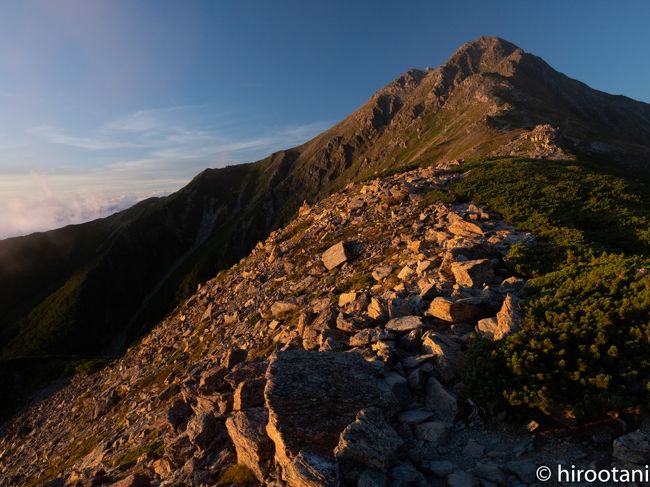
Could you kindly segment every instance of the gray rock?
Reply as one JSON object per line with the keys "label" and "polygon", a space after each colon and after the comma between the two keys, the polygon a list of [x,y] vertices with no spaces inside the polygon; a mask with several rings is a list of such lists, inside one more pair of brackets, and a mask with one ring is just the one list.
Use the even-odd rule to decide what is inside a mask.
{"label": "gray rock", "polygon": [[389,276],[392,272],[394,268],[390,265],[386,264],[385,265],[381,265],[375,268],[372,272],[372,276],[375,280],[380,281],[385,278]]}
{"label": "gray rock", "polygon": [[459,344],[452,338],[446,335],[433,331],[428,331],[423,335],[422,342],[422,351],[426,354],[431,354],[436,356],[435,366],[443,380],[448,382],[458,377],[464,362],[464,355]]}
{"label": "gray rock", "polygon": [[388,330],[400,332],[405,332],[418,329],[422,326],[422,319],[417,316],[401,316],[390,320],[385,327]]}
{"label": "gray rock", "polygon": [[332,453],[339,442],[339,437],[344,428],[354,421],[359,410],[372,406],[394,407],[395,398],[388,397],[380,385],[378,371],[355,353],[289,351],[279,353],[271,359],[267,372],[267,383],[265,391],[266,404],[269,411],[269,420],[266,430],[275,445],[277,461],[284,470],[290,467],[292,461],[299,452],[308,452],[328,461],[332,458]]}
{"label": "gray rock", "polygon": [[446,321],[454,323],[462,322],[467,323],[475,323],[478,319],[480,315],[480,310],[473,300],[465,300],[467,299],[455,300],[444,297],[435,297],[430,305],[427,314],[436,318]]}
{"label": "gray rock", "polygon": [[322,261],[325,267],[329,270],[333,269],[348,261],[351,257],[350,253],[348,249],[348,245],[344,242],[340,242],[327,249],[322,255]]}
{"label": "gray rock", "polygon": [[245,361],[247,357],[247,351],[242,349],[232,348],[227,351],[223,361],[223,366],[228,369],[232,369],[236,365],[240,363]]}
{"label": "gray rock", "polygon": [[277,319],[282,319],[296,312],[300,309],[299,305],[292,301],[275,301],[271,306],[271,312],[273,317]]}
{"label": "gray rock", "polygon": [[511,461],[506,464],[506,468],[511,472],[516,475],[519,480],[525,483],[531,483],[535,482],[536,478],[536,473],[537,467],[532,461],[524,460],[518,461]]}
{"label": "gray rock", "polygon": [[213,367],[203,372],[200,377],[199,382],[199,390],[202,394],[207,395],[217,392],[222,392],[224,387],[224,377],[228,371],[223,367]]}
{"label": "gray rock", "polygon": [[255,378],[243,381],[237,386],[233,395],[233,410],[240,410],[253,407],[258,407],[264,405],[264,393],[265,381],[263,377],[261,378]]}
{"label": "gray rock", "polygon": [[479,480],[470,473],[463,471],[457,471],[447,476],[447,487],[479,487]]}
{"label": "gray rock", "polygon": [[475,459],[482,458],[485,453],[485,446],[479,443],[472,439],[470,439],[467,443],[463,450],[463,456]]}
{"label": "gray rock", "polygon": [[334,487],[339,485],[338,476],[336,465],[332,459],[309,451],[301,451],[284,467],[283,474],[288,486],[293,487]]}
{"label": "gray rock", "polygon": [[414,465],[409,462],[403,463],[391,469],[389,474],[391,481],[390,483],[391,487],[424,487],[427,485],[426,478],[416,469]]}
{"label": "gray rock", "polygon": [[648,433],[638,430],[619,437],[613,442],[613,456],[622,461],[637,464],[646,464],[650,463],[650,438]]}
{"label": "gray rock", "polygon": [[191,408],[183,399],[177,398],[172,404],[168,410],[166,416],[167,422],[173,430],[178,430],[187,420],[193,412]]}
{"label": "gray rock", "polygon": [[373,328],[367,328],[360,331],[351,337],[350,336],[349,342],[350,346],[364,346],[378,341],[382,341],[389,340],[393,338],[393,334],[391,332],[384,330],[380,327]]}
{"label": "gray rock", "polygon": [[439,478],[445,478],[449,475],[454,471],[455,466],[452,462],[448,461],[431,461],[429,462],[425,462],[422,466],[424,469],[430,472],[435,476]]}
{"label": "gray rock", "polygon": [[416,424],[421,423],[429,419],[434,417],[436,415],[431,411],[420,409],[414,409],[401,412],[398,417],[398,421],[402,423],[409,424]]}
{"label": "gray rock", "polygon": [[214,415],[208,413],[204,413],[193,417],[188,421],[186,432],[190,441],[200,449],[205,449],[217,435],[218,424]]}
{"label": "gray rock", "polygon": [[427,383],[426,390],[426,398],[425,400],[427,408],[435,413],[436,417],[445,421],[453,422],[457,416],[459,411],[457,398],[450,392],[442,386],[438,380],[433,377],[430,377]]}
{"label": "gray rock", "polygon": [[265,427],[268,420],[268,412],[263,408],[253,408],[236,412],[226,420],[226,428],[236,450],[238,463],[244,465],[254,472],[259,481],[263,483],[268,471],[274,452],[273,444],[266,434]]}
{"label": "gray rock", "polygon": [[448,436],[449,430],[448,424],[437,421],[427,422],[415,425],[415,434],[418,439],[429,442],[440,444],[446,442]]}
{"label": "gray rock", "polygon": [[362,471],[357,482],[357,487],[386,487],[388,480],[386,475],[382,472],[375,470],[367,469]]}
{"label": "gray rock", "polygon": [[496,315],[497,323],[497,328],[493,335],[493,340],[499,340],[519,330],[522,317],[522,313],[520,309],[520,300],[508,292],[500,310]]}
{"label": "gray rock", "polygon": [[477,287],[482,286],[485,284],[490,284],[494,278],[493,263],[487,259],[479,259],[462,262],[455,262],[451,264],[451,270],[457,283],[462,286],[469,287]]}
{"label": "gray rock", "polygon": [[391,426],[385,421],[382,410],[372,407],[363,410],[358,413],[356,420],[345,428],[340,436],[339,442],[335,450],[335,455],[339,464],[350,463],[384,471],[395,461],[397,450],[402,446],[403,441]]}
{"label": "gray rock", "polygon": [[505,484],[506,479],[505,475],[501,469],[496,465],[492,463],[478,462],[475,467],[471,471],[471,473],[480,479],[484,479],[496,484],[501,485]]}
{"label": "gray rock", "polygon": [[395,372],[389,371],[385,373],[383,381],[387,386],[389,391],[396,397],[400,404],[404,406],[408,405],[411,401],[411,395],[406,378]]}

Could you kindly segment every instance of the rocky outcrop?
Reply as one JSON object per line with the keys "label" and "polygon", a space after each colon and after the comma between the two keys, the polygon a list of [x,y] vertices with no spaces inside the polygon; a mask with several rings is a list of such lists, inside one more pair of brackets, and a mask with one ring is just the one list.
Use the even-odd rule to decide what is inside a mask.
{"label": "rocky outcrop", "polygon": [[229,435],[236,450],[238,463],[247,467],[254,472],[259,481],[263,483],[269,471],[273,457],[274,449],[273,443],[267,435],[265,430],[268,420],[268,413],[264,407],[258,407],[236,412],[227,419],[225,424]]}
{"label": "rocky outcrop", "polygon": [[[195,294],[118,360],[96,374],[75,377],[71,383],[6,425],[0,439],[0,485],[109,485],[140,473],[154,485],[216,485],[233,473],[270,486],[388,485],[399,486],[476,483],[480,485],[530,483],[531,466],[586,458],[583,446],[559,439],[536,441],[537,432],[505,431],[502,425],[482,421],[484,413],[463,395],[462,372],[467,346],[477,333],[507,336],[519,327],[522,280],[511,277],[503,259],[513,242],[528,239],[486,208],[466,203],[451,205],[425,202],[428,191],[444,191],[450,179],[463,176],[433,169],[420,169],[351,186],[303,210],[290,225],[275,232],[236,266],[202,285]],[[615,461],[630,461],[645,454],[635,436],[618,439]],[[331,261],[322,259],[335,242]],[[618,428],[606,442],[629,430]],[[354,245],[344,245],[354,234]]]}
{"label": "rocky outcrop", "polygon": [[353,422],[359,410],[364,408],[389,403],[381,388],[377,371],[365,362],[360,355],[352,353],[287,351],[280,353],[271,360],[267,374],[267,384],[265,392],[266,404],[269,410],[268,434],[275,445],[277,463],[286,470],[299,453],[315,454],[322,458],[331,460],[341,432],[349,423]]}

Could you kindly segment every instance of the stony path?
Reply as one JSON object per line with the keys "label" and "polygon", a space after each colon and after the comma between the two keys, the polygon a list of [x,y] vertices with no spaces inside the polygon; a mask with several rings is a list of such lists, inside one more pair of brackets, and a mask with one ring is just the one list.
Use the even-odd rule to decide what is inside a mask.
{"label": "stony path", "polygon": [[[523,429],[522,425],[486,419],[471,402],[460,398],[464,351],[476,332],[498,340],[518,327],[519,299],[524,282],[508,274],[503,258],[512,244],[532,238],[507,225],[487,209],[468,204],[446,206],[432,201],[433,190],[444,190],[453,174],[433,169],[423,169],[348,187],[312,207],[304,206],[294,220],[255,248],[251,255],[207,283],[122,358],[94,375],[75,377],[68,386],[28,410],[3,428],[0,444],[0,485],[200,485],[233,484],[226,479],[253,477],[262,485],[454,486],[533,485],[538,465],[611,465],[611,437],[606,431],[586,442]],[[629,460],[632,455],[621,437],[617,456]],[[237,462],[247,469],[232,468]]]}

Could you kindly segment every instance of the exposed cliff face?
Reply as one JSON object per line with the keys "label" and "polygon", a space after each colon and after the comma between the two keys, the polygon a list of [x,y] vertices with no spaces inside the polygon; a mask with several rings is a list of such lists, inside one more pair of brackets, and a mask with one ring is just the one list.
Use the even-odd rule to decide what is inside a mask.
{"label": "exposed cliff face", "polygon": [[103,220],[64,229],[0,242],[0,331],[4,344],[0,357],[10,359],[58,354],[65,361],[117,350],[155,322],[201,281],[245,256],[257,241],[264,239],[271,230],[288,221],[303,200],[313,202],[351,182],[394,167],[411,164],[426,165],[438,160],[501,154],[525,154],[546,157],[572,157],[583,155],[619,160],[647,174],[650,133],[650,105],[598,92],[555,71],[540,59],[501,39],[485,37],[462,46],[444,65],[432,70],[411,70],[383,88],[346,119],[302,146],[274,154],[256,163],[204,171],[187,186],[168,198],[146,201],[133,208]]}

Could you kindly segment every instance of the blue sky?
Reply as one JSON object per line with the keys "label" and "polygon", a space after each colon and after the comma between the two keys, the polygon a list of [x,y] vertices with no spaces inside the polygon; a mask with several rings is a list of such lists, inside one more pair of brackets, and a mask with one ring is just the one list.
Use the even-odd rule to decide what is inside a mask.
{"label": "blue sky", "polygon": [[543,58],[557,69],[600,89],[650,102],[649,29],[650,3],[627,1],[498,2],[480,1],[329,1],[60,0],[54,1],[0,0],[0,216],[0,238],[99,217],[152,194],[164,194],[179,188],[203,168],[259,159],[272,151],[299,144],[346,116],[379,88],[409,68],[439,65],[462,43],[482,35],[498,35]]}

